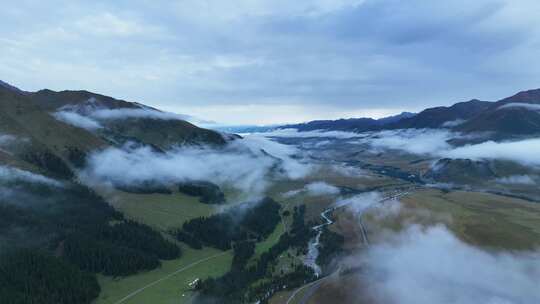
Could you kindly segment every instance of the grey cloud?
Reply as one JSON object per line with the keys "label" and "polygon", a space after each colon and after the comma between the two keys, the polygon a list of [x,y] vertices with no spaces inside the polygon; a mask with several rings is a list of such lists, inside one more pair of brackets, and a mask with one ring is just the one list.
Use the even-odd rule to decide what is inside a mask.
{"label": "grey cloud", "polygon": [[498,108],[498,110],[501,110],[511,108],[522,108],[534,111],[540,111],[540,105],[536,104],[524,103],[508,103]]}
{"label": "grey cloud", "polygon": [[[0,31],[0,71],[5,79],[25,89],[37,89],[46,86],[54,89],[83,88],[180,112],[184,106],[207,108],[219,105],[254,106],[252,122],[262,119],[261,106],[293,104],[307,109],[315,105],[356,111],[383,108],[417,110],[428,105],[443,104],[470,98],[494,99],[507,96],[520,89],[537,87],[540,82],[539,69],[534,66],[540,36],[538,19],[535,13],[540,7],[537,1],[482,0],[473,2],[461,0],[451,2],[379,0],[351,1],[268,1],[208,2],[192,1],[154,6],[142,1],[95,2],[82,4],[58,0],[47,4],[31,1],[3,10],[0,14],[6,25]],[[232,113],[219,116],[209,110],[207,119],[240,120],[239,114]],[[50,5],[59,8],[46,17],[41,13]],[[323,118],[328,114],[320,106],[316,116]],[[274,121],[280,121],[277,113],[265,112],[265,116],[275,115]],[[519,68],[526,63],[529,69]]]}

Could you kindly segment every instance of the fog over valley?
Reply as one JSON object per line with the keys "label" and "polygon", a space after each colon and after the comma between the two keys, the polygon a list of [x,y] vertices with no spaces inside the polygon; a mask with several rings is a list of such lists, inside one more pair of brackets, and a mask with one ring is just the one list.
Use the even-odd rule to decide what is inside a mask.
{"label": "fog over valley", "polygon": [[187,0],[174,2],[29,0],[2,5],[0,35],[0,304],[540,304],[540,67],[537,59],[540,49],[540,3],[536,0],[431,1],[427,0],[232,0]]}

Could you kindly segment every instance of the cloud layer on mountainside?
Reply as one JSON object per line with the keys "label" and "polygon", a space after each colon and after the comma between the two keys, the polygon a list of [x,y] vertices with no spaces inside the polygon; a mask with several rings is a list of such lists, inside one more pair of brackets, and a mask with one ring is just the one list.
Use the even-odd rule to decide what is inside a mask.
{"label": "cloud layer on mountainside", "polygon": [[7,145],[15,141],[16,141],[16,137],[12,135],[6,134],[1,134],[0,132],[0,147],[4,145]]}
{"label": "cloud layer on mountainside", "polygon": [[23,170],[9,166],[0,165],[0,181],[8,181],[6,182],[14,181],[23,181],[37,183],[41,183],[46,184],[52,186],[61,187],[62,183],[53,179],[46,177],[42,175]]}
{"label": "cloud layer on mountainside", "polygon": [[306,185],[302,188],[297,190],[292,190],[281,194],[285,197],[291,197],[300,194],[305,194],[309,196],[318,196],[331,195],[335,195],[340,193],[340,189],[337,187],[321,181],[313,182]]}
{"label": "cloud layer on mountainside", "polygon": [[512,185],[535,185],[536,183],[533,177],[529,175],[510,175],[512,176],[507,176],[495,179],[499,183]]}
{"label": "cloud layer on mountainside", "polygon": [[336,131],[321,131],[297,132],[288,130],[268,133],[268,136],[285,137],[296,137],[300,138],[311,137],[342,139],[350,139],[349,144],[367,145],[375,154],[388,150],[395,150],[413,154],[423,155],[440,158],[464,158],[477,160],[482,159],[492,160],[497,159],[511,161],[526,165],[540,165],[540,145],[540,139],[534,138],[520,140],[496,142],[490,140],[474,144],[469,144],[461,146],[453,146],[448,142],[453,139],[482,139],[482,134],[465,135],[445,129],[400,129],[359,133]]}
{"label": "cloud layer on mountainside", "polygon": [[267,132],[261,134],[265,136],[273,137],[308,138],[334,138],[343,139],[363,137],[362,133],[358,133],[343,131],[318,130],[308,131],[301,131],[301,132],[296,129],[278,129]]}
{"label": "cloud layer on mountainside", "polygon": [[103,126],[97,121],[91,118],[82,115],[75,112],[63,111],[59,111],[52,114],[58,120],[71,125],[77,127],[92,131],[103,128]]}
{"label": "cloud layer on mountainside", "polygon": [[540,106],[539,104],[523,103],[508,103],[498,108],[498,110],[513,108],[523,108],[534,111],[540,111]]}
{"label": "cloud layer on mountainside", "polygon": [[137,108],[116,108],[112,109],[97,105],[95,99],[89,99],[86,103],[73,105],[69,105],[62,107],[52,114],[57,119],[71,125],[89,130],[95,130],[103,127],[101,123],[113,120],[120,120],[133,118],[161,120],[184,120],[192,123],[210,125],[214,123],[198,119],[192,116],[161,111],[141,105]]}
{"label": "cloud layer on mountainside", "polygon": [[111,148],[92,154],[88,161],[88,166],[82,173],[86,179],[97,181],[106,181],[119,185],[137,185],[146,182],[159,182],[167,184],[176,183],[188,180],[207,180],[222,186],[236,188],[252,196],[261,196],[270,183],[272,175],[295,179],[303,177],[311,171],[311,166],[291,157],[298,151],[292,147],[279,144],[260,137],[253,136],[240,140],[236,140],[230,143],[223,149],[192,147],[179,147],[162,153],[154,151],[150,147],[126,146],[122,149]]}
{"label": "cloud layer on mountainside", "polygon": [[464,146],[445,151],[440,151],[438,154],[443,157],[458,158],[483,159],[498,159],[512,161],[527,165],[540,165],[540,143],[540,139],[526,139],[526,140],[503,142],[499,142],[489,141],[478,144]]}
{"label": "cloud layer on mountainside", "polygon": [[486,141],[475,144],[468,144],[463,146],[455,147],[447,142],[452,139],[460,139],[467,138],[458,133],[440,129],[406,129],[404,130],[395,130],[378,132],[369,137],[360,140],[360,142],[370,145],[373,149],[391,149],[403,151],[414,154],[421,154],[435,157],[448,158],[463,158],[476,160],[483,159],[492,160],[497,159],[511,161],[526,165],[540,165],[540,154],[535,152],[540,150],[540,139],[535,138],[522,140],[498,142],[492,141]]}

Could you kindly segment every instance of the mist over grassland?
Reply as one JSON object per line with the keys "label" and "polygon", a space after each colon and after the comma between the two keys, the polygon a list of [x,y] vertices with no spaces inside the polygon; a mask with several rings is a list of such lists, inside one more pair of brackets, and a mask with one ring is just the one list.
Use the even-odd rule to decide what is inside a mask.
{"label": "mist over grassland", "polygon": [[[319,168],[322,161],[311,157],[337,141],[364,150],[367,154],[390,153],[398,157],[403,153],[434,158],[468,158],[482,160],[506,160],[534,167],[540,164],[540,156],[534,151],[540,151],[540,141],[536,138],[499,142],[483,140],[480,134],[476,137],[444,129],[402,129],[360,133],[336,131],[317,131],[301,132],[282,130],[259,134],[253,134],[231,140],[221,147],[206,145],[185,145],[162,149],[134,142],[94,151],[88,155],[85,166],[77,170],[77,176],[88,185],[109,184],[113,186],[133,186],[156,183],[172,187],[186,181],[209,181],[223,188],[232,188],[243,193],[246,200],[258,200],[265,196],[275,182],[300,180],[298,188],[281,194],[287,199],[299,199],[309,201],[310,197],[323,198],[336,207],[346,207],[350,213],[359,214],[369,211],[374,213],[376,219],[388,219],[400,213],[402,206],[398,201],[380,204],[384,193],[372,192],[344,196],[340,187],[322,177],[310,178]],[[538,251],[514,252],[501,250],[493,251],[476,247],[462,241],[447,228],[439,225],[423,226],[410,223],[401,231],[389,233],[365,250],[352,253],[349,257],[363,264],[372,279],[374,297],[383,303],[435,303],[470,304],[477,303],[500,304],[522,304],[540,300],[540,296],[534,283],[540,281],[539,256]],[[46,176],[5,166],[0,168],[0,180],[20,180],[62,187],[60,182]],[[508,185],[532,185],[536,184],[535,175],[515,174],[498,178],[497,183]],[[130,115],[107,112],[111,116],[87,121],[88,116],[72,117],[83,128],[96,130],[102,127],[91,123]],[[325,165],[344,177],[357,177],[364,174],[363,170],[332,162]],[[16,138],[5,135],[0,138],[0,147],[5,146]],[[453,142],[472,138],[475,142],[458,145]],[[281,139],[300,138],[298,142],[284,144]]]}
{"label": "mist over grassland", "polygon": [[537,284],[540,280],[540,252],[489,252],[464,243],[443,226],[423,227],[412,225],[403,231],[390,237],[383,242],[376,244],[358,257],[367,268],[367,281],[371,281],[374,296],[383,303],[422,304],[434,303],[471,304],[481,303],[494,304],[516,304],[535,303],[540,301],[540,292]]}
{"label": "mist over grassland", "polygon": [[[360,266],[361,271],[350,276],[345,280],[357,280],[357,286],[370,286],[359,291],[343,290],[351,299],[368,298],[380,303],[389,304],[437,303],[466,304],[486,303],[491,304],[514,304],[535,303],[540,300],[540,292],[537,287],[537,283],[540,279],[540,248],[535,250],[515,251],[480,247],[463,241],[446,226],[436,221],[437,215],[423,209],[409,209],[396,199],[381,203],[382,193],[371,192],[346,198],[337,199],[335,205],[345,208],[360,220],[367,212],[371,218],[370,223],[382,221],[387,223],[399,221],[402,212],[418,212],[417,216],[431,219],[432,224],[420,224],[413,221],[404,221],[401,229],[380,230],[382,226],[373,232],[369,246],[364,246],[349,255],[338,257],[335,262],[344,265]],[[445,221],[453,221],[450,217]]]}
{"label": "mist over grassland", "polygon": [[[498,159],[512,161],[526,165],[540,165],[540,154],[535,152],[540,150],[540,139],[532,138],[510,141],[495,141],[486,139],[482,140],[488,134],[463,134],[446,129],[404,129],[357,133],[342,131],[328,131],[322,130],[299,132],[293,129],[286,129],[267,133],[268,136],[291,138],[348,139],[347,144],[368,145],[373,153],[378,153],[390,150],[394,150],[413,154],[444,158],[465,158],[478,160],[482,159],[491,160]],[[451,140],[469,140],[473,140],[478,143],[463,144],[458,146],[451,144]]]}

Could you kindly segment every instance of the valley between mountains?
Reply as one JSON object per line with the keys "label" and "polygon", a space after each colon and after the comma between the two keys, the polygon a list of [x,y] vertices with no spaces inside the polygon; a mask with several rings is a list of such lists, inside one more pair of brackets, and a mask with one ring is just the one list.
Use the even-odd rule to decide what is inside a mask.
{"label": "valley between mountains", "polygon": [[0,298],[3,303],[79,303],[109,304],[178,303],[270,303],[274,304],[373,303],[465,303],[540,303],[540,187],[540,90],[525,91],[494,102],[473,100],[380,119],[362,118],[257,128],[253,126],[225,129],[190,116],[165,112],[155,108],[86,91],[51,91],[26,92],[0,81]]}

